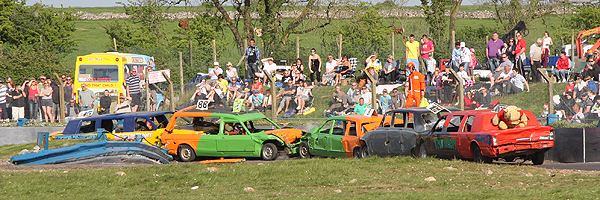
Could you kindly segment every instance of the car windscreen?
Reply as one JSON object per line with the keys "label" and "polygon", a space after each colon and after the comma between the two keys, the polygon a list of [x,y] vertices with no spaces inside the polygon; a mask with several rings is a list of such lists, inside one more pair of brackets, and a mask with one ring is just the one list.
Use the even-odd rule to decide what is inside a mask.
{"label": "car windscreen", "polygon": [[81,82],[118,82],[119,80],[118,65],[80,65],[79,68],[78,81]]}
{"label": "car windscreen", "polygon": [[244,124],[250,133],[257,133],[259,132],[277,129],[280,128],[275,124],[269,120],[265,118],[261,118],[263,119],[257,119],[249,121],[245,121]]}

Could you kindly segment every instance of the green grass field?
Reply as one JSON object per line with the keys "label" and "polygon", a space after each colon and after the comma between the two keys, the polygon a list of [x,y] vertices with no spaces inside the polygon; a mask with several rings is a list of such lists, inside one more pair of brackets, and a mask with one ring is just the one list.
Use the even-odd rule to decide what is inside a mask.
{"label": "green grass field", "polygon": [[[46,168],[42,170],[1,171],[0,192],[6,199],[30,199],[34,198],[53,199],[225,199],[413,199],[576,199],[594,197],[598,195],[598,190],[593,186],[600,184],[599,172],[593,172],[562,170],[551,170],[530,166],[502,164],[479,164],[468,161],[452,160],[442,160],[433,158],[419,159],[408,157],[398,157],[384,158],[373,157],[365,159],[324,159],[290,160],[260,164],[239,163],[235,164],[204,165],[196,163],[99,169],[60,169],[54,170]],[[437,181],[425,181],[431,176]],[[117,175],[116,172],[125,172],[124,176]]]}

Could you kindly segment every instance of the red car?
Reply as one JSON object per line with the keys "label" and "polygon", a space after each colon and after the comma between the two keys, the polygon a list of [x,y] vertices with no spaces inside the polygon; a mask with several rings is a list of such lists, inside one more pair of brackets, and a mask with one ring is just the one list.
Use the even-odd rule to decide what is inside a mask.
{"label": "red car", "polygon": [[492,120],[497,113],[487,110],[460,111],[446,114],[439,119],[430,131],[426,132],[417,140],[416,151],[417,157],[425,158],[428,155],[435,155],[439,157],[472,159],[477,162],[491,163],[493,159],[497,159],[501,158],[510,162],[518,157],[527,160],[531,160],[534,165],[539,165],[544,163],[544,153],[554,146],[554,128],[547,126],[541,126],[533,114],[529,111],[521,111],[529,120],[524,127],[518,127],[502,130],[492,124]]}

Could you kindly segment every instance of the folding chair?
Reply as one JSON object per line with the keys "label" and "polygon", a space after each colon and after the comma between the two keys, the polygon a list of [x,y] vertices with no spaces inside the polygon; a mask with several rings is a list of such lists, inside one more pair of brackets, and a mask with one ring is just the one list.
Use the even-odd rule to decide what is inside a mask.
{"label": "folding chair", "polygon": [[358,59],[356,58],[349,58],[348,60],[351,64],[351,68],[347,73],[343,74],[343,77],[344,79],[349,77],[356,78],[356,74],[355,76],[357,66],[358,64]]}

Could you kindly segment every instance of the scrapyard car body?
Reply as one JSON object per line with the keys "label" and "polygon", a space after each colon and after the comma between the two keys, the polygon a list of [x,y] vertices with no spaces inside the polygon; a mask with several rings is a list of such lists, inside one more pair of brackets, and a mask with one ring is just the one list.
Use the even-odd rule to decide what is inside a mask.
{"label": "scrapyard car body", "polygon": [[361,143],[360,139],[365,133],[378,127],[382,120],[382,116],[376,116],[370,117],[362,115],[352,115],[348,116],[339,116],[331,117],[320,126],[312,129],[302,137],[303,144],[299,147],[305,147],[309,154],[303,154],[305,153],[303,149],[299,149],[298,152],[299,156],[303,158],[308,157],[311,155],[327,157],[359,157],[359,151],[362,143]]}
{"label": "scrapyard car body", "polygon": [[145,112],[140,112],[120,113],[81,118],[74,119],[68,122],[64,130],[51,133],[49,139],[53,140],[64,139],[79,139],[96,138],[98,129],[103,129],[108,132],[106,135],[108,139],[131,140],[144,138],[143,140],[146,144],[153,145],[159,144],[160,136],[164,130],[169,121],[169,115],[174,113],[171,111],[160,111],[152,112],[149,111]]}
{"label": "scrapyard car body", "polygon": [[[422,134],[426,132],[432,127],[434,122],[442,115],[440,114],[433,114],[431,111],[424,107],[418,107],[416,108],[411,108],[397,109],[389,111],[384,115],[386,121],[390,120],[390,123],[380,123],[380,126],[374,130],[367,133],[361,138],[362,143],[361,152],[360,151],[361,157],[365,157],[374,155],[379,156],[400,156],[398,155],[410,156],[414,154],[413,150],[416,145],[417,138]],[[444,107],[448,111],[460,111],[460,109],[449,107]]]}
{"label": "scrapyard car body", "polygon": [[[175,155],[182,161],[193,161],[197,156],[210,157],[261,157],[266,160],[274,160],[277,156],[278,152],[286,152],[289,154],[294,154],[293,150],[300,142],[300,138],[304,132],[300,129],[286,128],[281,128],[261,113],[256,112],[244,113],[231,113],[231,111],[218,111],[222,113],[214,111],[204,111],[196,110],[194,105],[175,113],[161,137],[163,147],[168,149],[169,154]],[[266,126],[266,129],[260,129],[260,126]]]}
{"label": "scrapyard car body", "polygon": [[523,111],[529,120],[525,127],[518,127],[502,130],[492,124],[492,118],[497,114],[489,110],[483,110],[465,111],[449,113],[441,117],[427,134],[422,135],[418,143],[419,149],[426,149],[426,155],[435,155],[439,157],[453,157],[469,159],[473,159],[478,162],[484,162],[489,163],[493,159],[502,158],[507,161],[512,161],[516,156],[527,160],[532,160],[534,164],[542,164],[544,160],[544,153],[554,146],[554,128],[547,126],[541,126],[533,114],[529,111]]}

